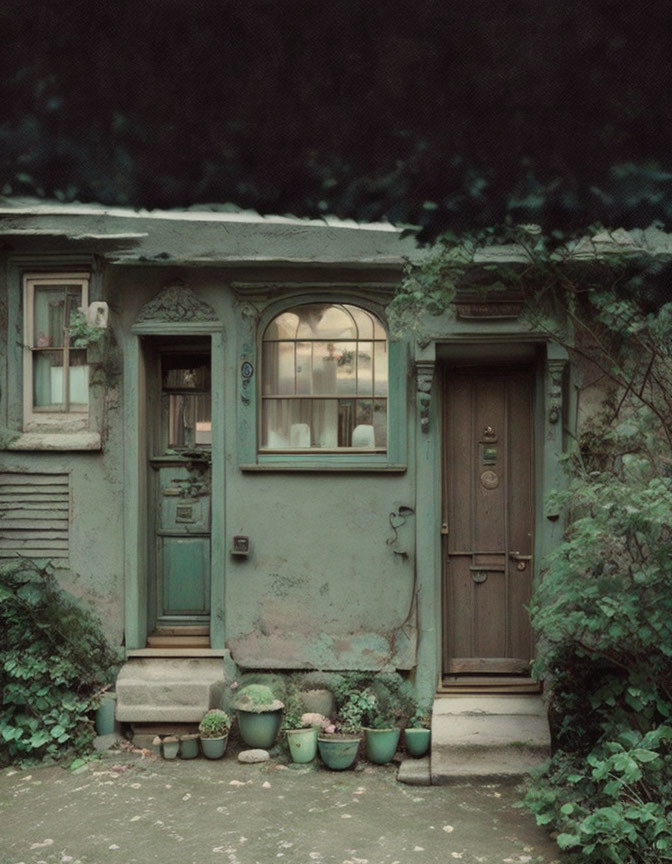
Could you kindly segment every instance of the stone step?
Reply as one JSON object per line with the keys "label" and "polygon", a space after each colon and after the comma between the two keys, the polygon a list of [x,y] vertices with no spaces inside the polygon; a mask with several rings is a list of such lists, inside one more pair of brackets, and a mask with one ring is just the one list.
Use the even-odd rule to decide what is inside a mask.
{"label": "stone step", "polygon": [[516,781],[547,759],[550,753],[550,733],[544,703],[540,696],[475,696],[437,698],[434,703],[432,724],[431,781],[434,786],[470,780],[482,780]]}
{"label": "stone step", "polygon": [[226,683],[225,666],[222,658],[204,657],[200,658],[133,657],[126,662],[119,673],[116,684],[117,701],[116,719],[123,722],[140,723],[179,722],[198,722],[209,708],[221,706]]}

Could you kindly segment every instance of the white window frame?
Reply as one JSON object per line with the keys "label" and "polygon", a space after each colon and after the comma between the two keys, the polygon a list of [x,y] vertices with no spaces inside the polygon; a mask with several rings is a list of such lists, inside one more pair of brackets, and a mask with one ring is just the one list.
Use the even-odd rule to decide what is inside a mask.
{"label": "white window frame", "polygon": [[[86,410],[68,411],[35,410],[34,405],[33,378],[34,346],[34,307],[36,286],[55,286],[78,285],[81,289],[81,306],[87,309],[88,303],[90,276],[88,272],[77,271],[71,272],[27,273],[23,275],[23,405],[24,432],[80,432],[88,429],[90,403]],[[69,346],[67,336],[65,345],[66,357]]]}

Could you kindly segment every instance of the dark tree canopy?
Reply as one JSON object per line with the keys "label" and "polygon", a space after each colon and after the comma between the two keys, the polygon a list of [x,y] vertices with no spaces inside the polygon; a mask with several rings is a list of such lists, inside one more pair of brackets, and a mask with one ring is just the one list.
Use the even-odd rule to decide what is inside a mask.
{"label": "dark tree canopy", "polygon": [[512,218],[557,228],[582,227],[597,220],[629,227],[672,217],[672,10],[668,0],[576,2],[569,0],[269,0],[109,0],[42,0],[32,3],[7,1],[0,6],[0,186],[6,194],[29,194],[150,207],[186,206],[205,202],[230,202],[268,212],[318,215],[325,212],[366,220],[382,218],[425,225],[430,229],[474,227]]}

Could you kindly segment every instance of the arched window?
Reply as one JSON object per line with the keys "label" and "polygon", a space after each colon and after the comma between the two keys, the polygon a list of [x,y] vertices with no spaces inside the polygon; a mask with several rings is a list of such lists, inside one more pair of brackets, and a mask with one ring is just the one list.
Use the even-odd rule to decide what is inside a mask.
{"label": "arched window", "polygon": [[261,450],[280,451],[312,450],[329,451],[385,451],[387,446],[388,350],[386,331],[377,317],[365,309],[347,304],[313,304],[298,305],[283,312],[273,319],[267,327],[262,340],[261,429]]}

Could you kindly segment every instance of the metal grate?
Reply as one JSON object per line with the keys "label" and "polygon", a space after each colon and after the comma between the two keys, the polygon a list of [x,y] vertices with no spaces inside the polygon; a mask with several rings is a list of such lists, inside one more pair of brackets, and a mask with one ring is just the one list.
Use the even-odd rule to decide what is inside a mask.
{"label": "metal grate", "polygon": [[2,472],[0,476],[0,558],[24,557],[33,559],[58,558],[69,558],[69,521],[70,495],[68,474],[59,474],[16,472]]}

